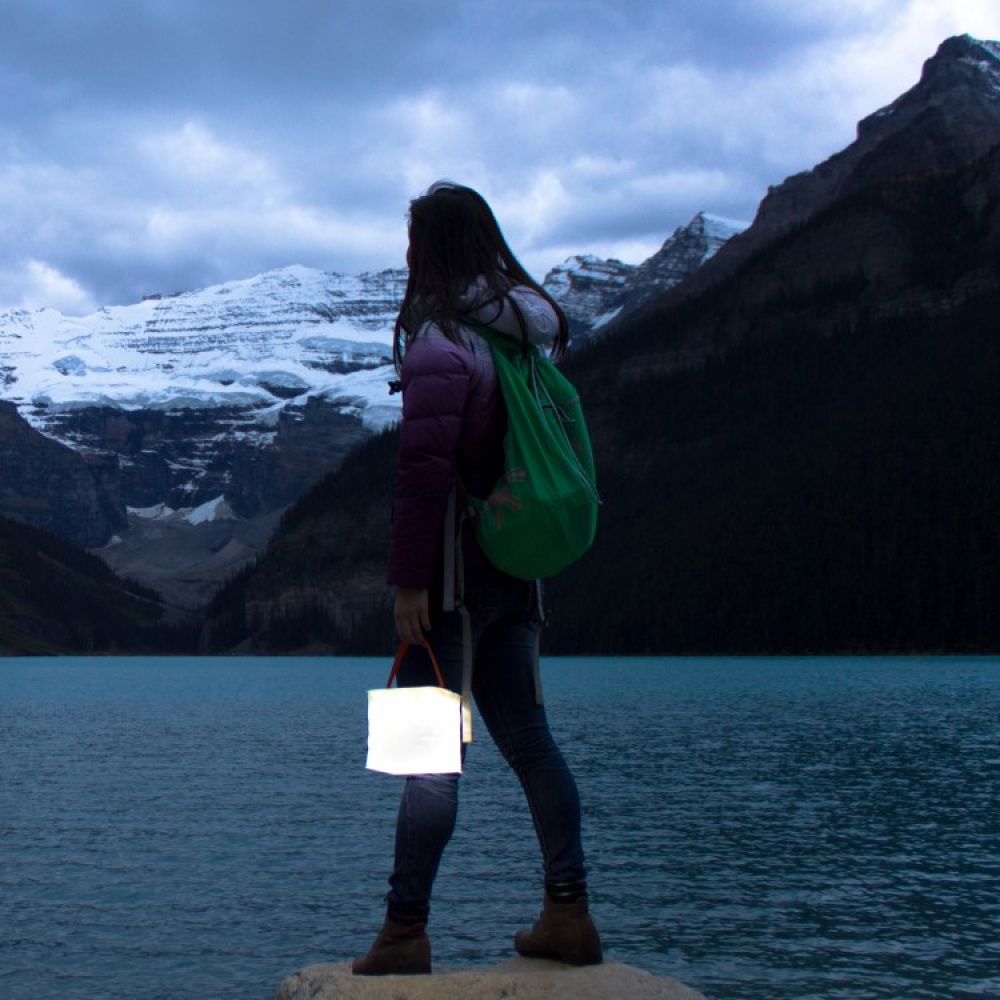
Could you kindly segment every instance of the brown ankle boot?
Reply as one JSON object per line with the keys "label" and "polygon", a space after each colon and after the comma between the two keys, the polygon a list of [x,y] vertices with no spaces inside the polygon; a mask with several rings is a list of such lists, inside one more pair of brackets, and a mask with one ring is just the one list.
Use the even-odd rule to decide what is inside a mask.
{"label": "brown ankle boot", "polygon": [[368,953],[352,962],[352,974],[370,976],[431,974],[431,954],[430,943],[426,933],[426,922],[408,923],[395,922],[387,914],[382,928]]}
{"label": "brown ankle boot", "polygon": [[571,902],[555,902],[546,891],[542,912],[530,930],[524,929],[517,932],[514,939],[515,949],[521,955],[528,958],[545,958],[580,966],[600,964],[603,958],[600,937],[588,911],[588,898],[585,892]]}

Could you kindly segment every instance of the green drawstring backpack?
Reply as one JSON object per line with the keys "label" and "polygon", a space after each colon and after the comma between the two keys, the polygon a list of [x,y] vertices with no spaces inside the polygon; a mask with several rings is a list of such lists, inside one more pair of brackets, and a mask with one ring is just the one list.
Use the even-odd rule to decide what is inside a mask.
{"label": "green drawstring backpack", "polygon": [[508,424],[505,441],[505,470],[489,497],[483,499],[467,496],[467,516],[471,517],[476,540],[489,560],[501,570],[519,579],[532,580],[550,577],[581,556],[591,546],[595,533],[599,501],[591,446],[577,390],[536,346],[524,344],[489,327],[476,324],[467,324],[489,344],[506,407]]}

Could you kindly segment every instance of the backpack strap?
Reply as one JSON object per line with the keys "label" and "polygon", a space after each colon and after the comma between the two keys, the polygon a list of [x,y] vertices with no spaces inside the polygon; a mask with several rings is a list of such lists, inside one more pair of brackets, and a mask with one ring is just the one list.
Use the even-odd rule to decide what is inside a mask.
{"label": "backpack strap", "polygon": [[536,705],[544,705],[541,682],[540,661],[540,646],[542,629],[547,622],[544,606],[543,591],[543,584],[541,580],[535,580],[533,584],[536,602],[536,609],[538,617],[538,626],[535,631],[534,656],[533,668]]}

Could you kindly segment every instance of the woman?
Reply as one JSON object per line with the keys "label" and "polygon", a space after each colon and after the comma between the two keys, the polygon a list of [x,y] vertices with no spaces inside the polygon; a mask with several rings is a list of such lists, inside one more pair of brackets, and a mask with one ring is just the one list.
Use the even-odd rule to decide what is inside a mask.
{"label": "woman", "polygon": [[[566,316],[514,258],[485,199],[469,188],[442,181],[411,203],[409,220],[408,283],[395,329],[394,355],[403,390],[403,412],[390,545],[389,582],[397,588],[393,613],[400,640],[411,644],[398,675],[399,685],[416,686],[434,683],[426,644],[434,650],[448,688],[460,692],[463,678],[463,626],[459,611],[443,611],[443,542],[449,498],[457,485],[472,495],[488,496],[503,470],[506,416],[488,345],[464,324],[472,320],[561,353],[567,338]],[[471,691],[487,729],[524,788],[542,852],[545,880],[543,910],[533,926],[514,935],[518,953],[584,965],[602,961],[601,941],[589,915],[580,829],[580,803],[575,783],[549,731],[544,708],[536,697],[535,670],[540,598],[536,585],[508,576],[489,564],[470,532],[462,531],[463,596],[474,653]],[[406,780],[397,821],[395,856],[384,924],[369,952],[352,963],[355,975],[430,973],[431,963],[426,927],[434,877],[455,825],[459,774],[410,776]]]}

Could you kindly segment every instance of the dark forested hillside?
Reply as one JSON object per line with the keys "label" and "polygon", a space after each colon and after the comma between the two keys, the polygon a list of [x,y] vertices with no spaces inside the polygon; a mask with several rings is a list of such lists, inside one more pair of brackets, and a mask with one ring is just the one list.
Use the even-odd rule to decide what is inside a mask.
{"label": "dark forested hillside", "polygon": [[598,541],[585,561],[550,586],[554,611],[549,645],[564,652],[838,652],[980,651],[1000,649],[1000,530],[1000,350],[996,322],[1000,300],[994,293],[936,320],[892,319],[859,323],[851,331],[832,338],[788,335],[747,345],[725,359],[691,372],[640,381],[601,435],[601,482],[605,502]]}
{"label": "dark forested hillside", "polygon": [[608,652],[712,651],[745,652],[980,650],[1000,648],[1000,630],[993,610],[1000,599],[1000,348],[997,324],[1000,290],[1000,151],[964,169],[890,181],[856,193],[751,257],[733,279],[673,307],[669,301],[575,360],[572,370],[590,407],[605,503],[598,541],[590,557],[551,586],[556,609],[550,639],[558,650]]}
{"label": "dark forested hillside", "polygon": [[[545,648],[560,653],[995,651],[1000,648],[1000,528],[1000,336],[1000,150],[963,168],[889,180],[857,191],[751,255],[734,274],[698,295],[667,296],[571,359],[568,370],[584,396],[596,452],[604,505],[594,549],[548,587],[554,612]],[[388,433],[357,453],[293,510],[264,558],[217,598],[206,635],[208,649],[385,651],[392,642],[383,572],[395,437]]]}
{"label": "dark forested hillside", "polygon": [[246,652],[276,652],[318,650],[356,651],[389,640],[388,592],[385,583],[386,544],[393,487],[393,471],[398,437],[393,430],[370,439],[288,510],[266,551],[217,594],[209,606],[202,647],[205,652],[219,652],[236,648]]}
{"label": "dark forested hillside", "polygon": [[0,654],[14,655],[127,652],[170,652],[191,649],[196,635],[192,627],[165,623],[164,609],[155,593],[116,576],[103,561],[42,530],[8,518],[0,517]]}

